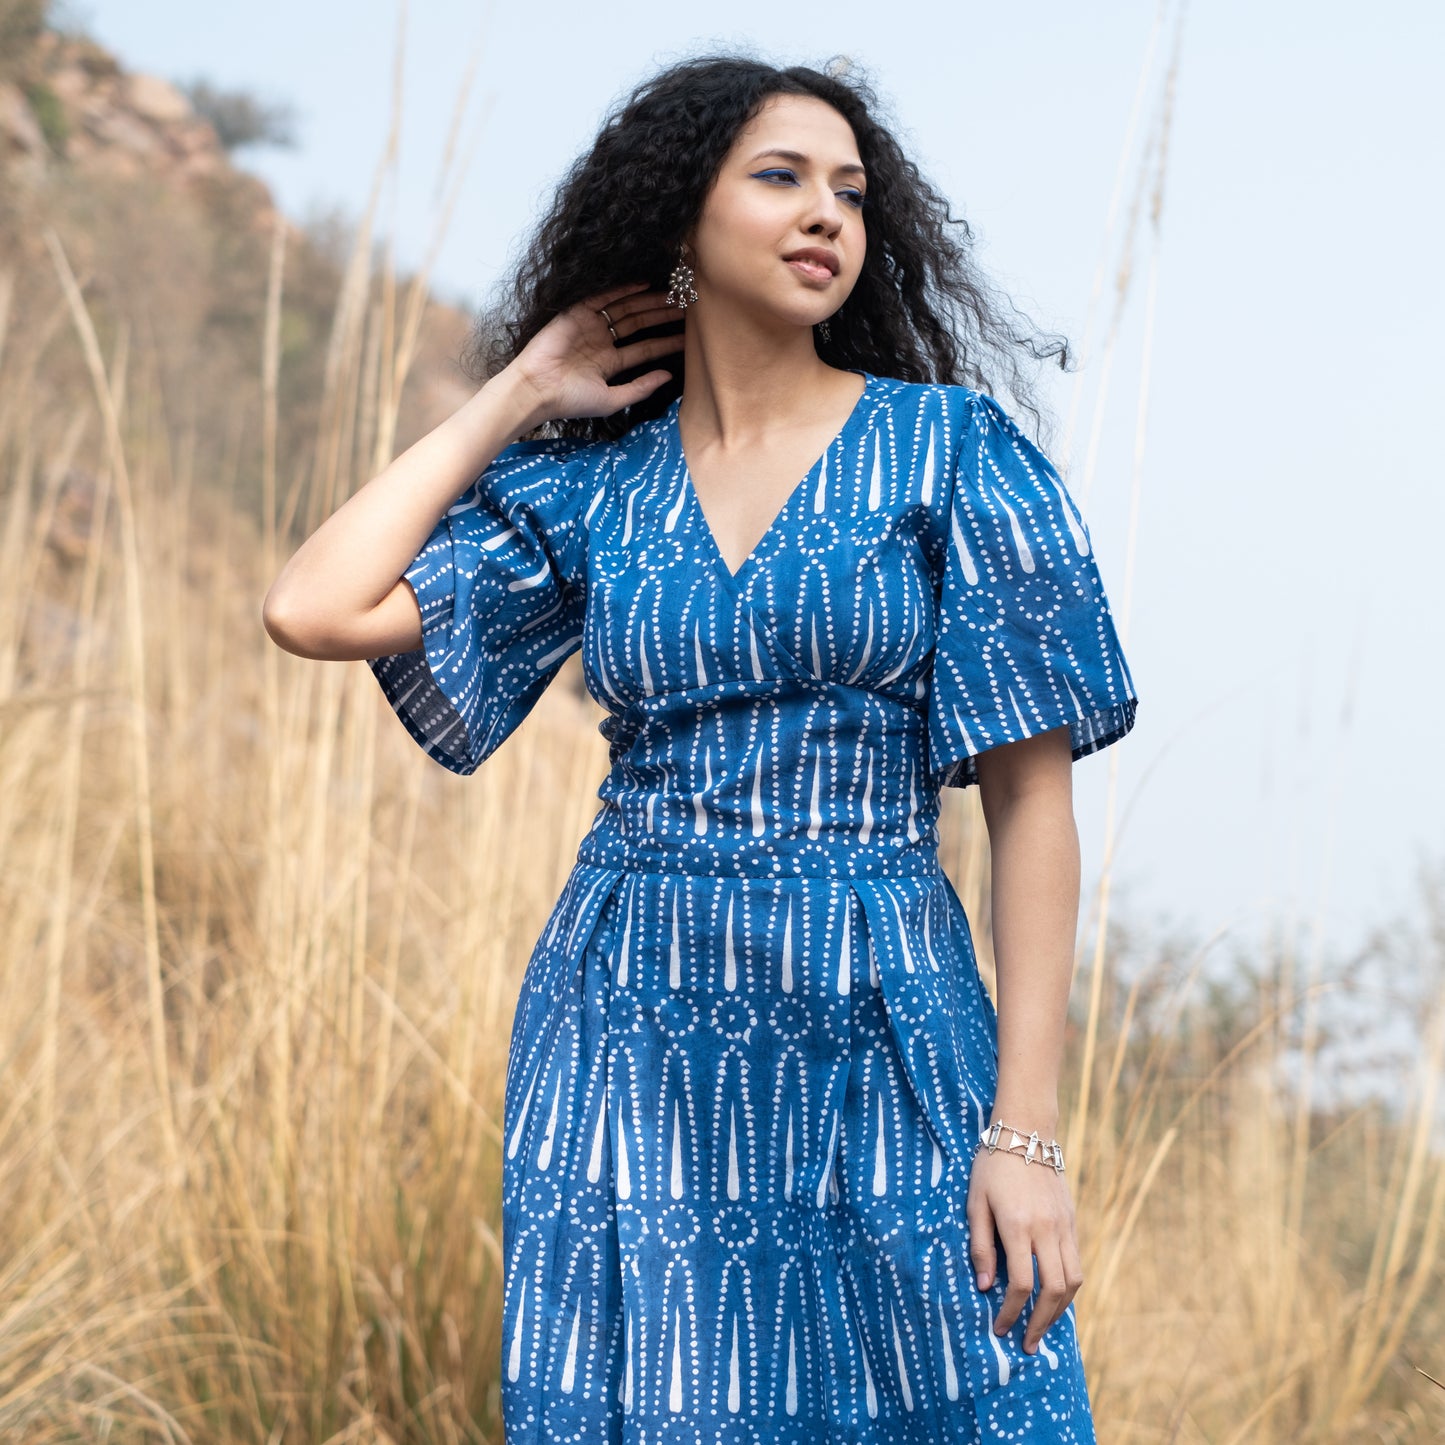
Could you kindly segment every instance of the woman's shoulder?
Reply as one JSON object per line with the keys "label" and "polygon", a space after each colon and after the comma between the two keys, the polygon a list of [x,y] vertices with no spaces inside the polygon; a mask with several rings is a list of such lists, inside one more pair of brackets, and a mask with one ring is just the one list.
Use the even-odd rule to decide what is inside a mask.
{"label": "woman's shoulder", "polygon": [[868,372],[878,397],[892,410],[953,419],[970,415],[977,400],[987,395],[964,385],[940,382],[913,381]]}
{"label": "woman's shoulder", "polygon": [[887,414],[890,427],[895,435],[902,433],[926,439],[937,455],[954,459],[968,436],[986,416],[982,412],[988,400],[987,394],[963,385],[940,382],[916,381],[870,374],[878,405]]}
{"label": "woman's shoulder", "polygon": [[950,438],[960,441],[969,436],[974,437],[981,448],[1002,445],[1033,445],[1032,439],[1014,414],[990,392],[960,384],[911,381],[869,373],[880,401],[893,413],[895,420],[902,417],[918,428],[941,425]]}

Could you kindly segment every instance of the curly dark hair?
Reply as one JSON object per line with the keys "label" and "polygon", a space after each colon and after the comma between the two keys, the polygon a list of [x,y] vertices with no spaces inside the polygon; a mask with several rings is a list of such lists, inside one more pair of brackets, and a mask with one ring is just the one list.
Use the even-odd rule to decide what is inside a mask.
{"label": "curly dark hair", "polygon": [[[1043,418],[1022,355],[1071,368],[1067,339],[1031,330],[1018,310],[983,277],[971,256],[974,235],[966,220],[950,216],[947,201],[922,175],[878,117],[880,107],[873,89],[848,63],[829,62],[826,73],[802,65],[779,68],[742,53],[703,55],[676,63],[639,85],[604,124],[590,151],[575,160],[503,289],[504,301],[480,315],[461,358],[464,371],[479,384],[502,370],[554,315],[588,296],[630,281],[666,286],[683,237],[698,217],[734,138],[769,97],[782,94],[813,96],[834,107],[850,123],[868,179],[865,259],[855,287],[830,321],[831,339],[816,341],[820,357],[832,364],[908,381],[958,384],[993,393],[999,381],[1038,425]],[[622,372],[621,381],[663,365],[675,374],[641,402],[606,417],[558,419],[538,432],[594,440],[615,438],[666,409],[683,389],[682,352]]]}

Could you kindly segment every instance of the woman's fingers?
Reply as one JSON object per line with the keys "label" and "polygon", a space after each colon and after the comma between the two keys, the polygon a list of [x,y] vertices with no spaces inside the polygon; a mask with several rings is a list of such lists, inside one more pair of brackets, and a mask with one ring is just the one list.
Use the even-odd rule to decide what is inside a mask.
{"label": "woman's fingers", "polygon": [[682,338],[678,336],[657,337],[615,348],[613,371],[623,370],[664,356],[679,354],[683,351]]}
{"label": "woman's fingers", "polygon": [[1083,1282],[1084,1276],[1074,1228],[1072,1223],[1062,1239],[1062,1258],[1067,1289],[1067,1295],[1059,1314],[1072,1302]]}
{"label": "woman's fingers", "polygon": [[[605,416],[645,396],[669,378],[666,371],[652,373],[615,389],[609,380],[620,371],[642,366],[683,349],[680,335],[633,341],[627,339],[638,324],[624,320],[631,302],[635,308],[630,314],[668,316],[669,308],[659,307],[660,294],[645,282],[631,282],[609,288],[573,304],[547,322],[510,363],[539,399],[538,412],[548,419],[559,417]],[[611,305],[612,326],[599,311]]]}
{"label": "woman's fingers", "polygon": [[600,328],[614,343],[627,341],[634,335],[644,330],[674,323],[683,319],[684,313],[682,308],[659,305],[649,305],[633,311],[623,312],[620,303],[609,309],[611,324],[609,332],[607,316],[599,316]]}
{"label": "woman's fingers", "polygon": [[666,305],[665,292],[646,283],[636,283],[586,298],[577,304],[578,311],[595,315],[604,330],[610,321],[614,329],[627,320],[630,329],[638,329],[636,318],[640,315],[656,314],[661,319],[672,319],[682,314],[682,308]]}
{"label": "woman's fingers", "polygon": [[984,1291],[993,1285],[996,1261],[994,1217],[985,1190],[979,1182],[979,1172],[976,1167],[971,1175],[966,1207],[966,1213],[970,1235],[970,1258],[977,1288]]}
{"label": "woman's fingers", "polygon": [[970,1233],[970,1257],[979,1290],[992,1287],[997,1264],[996,1239],[1002,1246],[1008,1284],[993,1323],[995,1334],[1005,1335],[1018,1320],[1035,1289],[1035,1258],[1038,1262],[1038,1287],[1022,1344],[1026,1352],[1035,1353],[1044,1334],[1064,1313],[1083,1281],[1072,1205],[1056,1180],[995,1174],[990,1168],[991,1156],[977,1158],[970,1179],[966,1214]]}
{"label": "woman's fingers", "polygon": [[1035,1238],[1032,1247],[1034,1255],[1038,1260],[1039,1289],[1023,1344],[1027,1352],[1035,1352],[1042,1337],[1063,1315],[1083,1282],[1083,1273],[1071,1220],[1061,1225],[1058,1230]]}
{"label": "woman's fingers", "polygon": [[1039,1264],[1040,1288],[1025,1335],[1023,1347],[1027,1353],[1036,1351],[1043,1334],[1061,1315],[1071,1293],[1067,1284],[1062,1249],[1057,1239],[1035,1244],[1035,1249]]}
{"label": "woman's fingers", "polygon": [[680,320],[685,317],[685,309],[679,306],[665,304],[656,293],[647,293],[629,301],[616,303],[607,310],[615,327],[626,325],[628,330],[639,330]]}
{"label": "woman's fingers", "polygon": [[1009,1281],[1004,1298],[994,1322],[995,1334],[1005,1334],[1015,1323],[1033,1291],[1034,1280],[1032,1239],[1026,1227],[1014,1224],[1006,1232],[1001,1227],[1000,1234],[1003,1243]]}
{"label": "woman's fingers", "polygon": [[609,387],[609,399],[616,401],[616,409],[637,404],[670,379],[672,374],[665,370],[654,370],[625,384]]}
{"label": "woman's fingers", "polygon": [[584,304],[594,311],[599,311],[603,307],[609,307],[611,303],[632,294],[649,289],[650,283],[646,281],[635,281],[618,285],[584,299]]}

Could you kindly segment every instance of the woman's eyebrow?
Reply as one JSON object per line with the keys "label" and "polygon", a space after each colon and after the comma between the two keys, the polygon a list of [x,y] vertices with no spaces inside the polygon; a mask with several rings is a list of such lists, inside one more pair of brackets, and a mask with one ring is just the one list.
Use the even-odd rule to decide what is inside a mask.
{"label": "woman's eyebrow", "polygon": [[[768,155],[775,155],[799,163],[807,163],[810,158],[804,154],[792,150],[781,148],[769,148],[759,152],[750,159],[750,163]],[[836,167],[836,171],[866,175],[866,169],[859,163],[844,163]]]}

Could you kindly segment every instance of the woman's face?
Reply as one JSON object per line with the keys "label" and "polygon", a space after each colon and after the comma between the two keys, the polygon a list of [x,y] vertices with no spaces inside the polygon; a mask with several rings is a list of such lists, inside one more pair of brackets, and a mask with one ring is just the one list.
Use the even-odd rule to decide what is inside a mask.
{"label": "woman's face", "polygon": [[814,97],[788,94],[770,96],[737,136],[725,159],[688,241],[701,315],[749,312],[756,318],[809,326],[834,314],[849,295],[862,269],[866,241],[862,205],[868,185],[850,124],[833,107]]}

